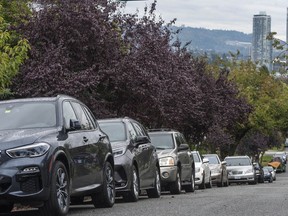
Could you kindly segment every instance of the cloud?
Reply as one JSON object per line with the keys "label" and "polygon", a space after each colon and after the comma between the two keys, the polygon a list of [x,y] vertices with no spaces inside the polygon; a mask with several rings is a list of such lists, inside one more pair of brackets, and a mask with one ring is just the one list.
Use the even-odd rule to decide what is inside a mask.
{"label": "cloud", "polygon": [[[220,1],[202,0],[158,0],[157,2],[156,11],[167,23],[174,18],[177,18],[176,25],[183,25],[193,27],[201,27],[211,29],[236,30],[246,33],[252,33],[253,19],[253,15],[257,14],[261,11],[265,11],[267,15],[271,15],[271,21],[272,25],[271,30],[277,32],[278,37],[284,40],[286,37],[286,16],[288,4],[286,0],[224,0]],[[145,1],[141,1],[127,2],[125,12],[135,12],[137,7],[142,12],[145,5],[150,5],[154,0],[149,0]]]}

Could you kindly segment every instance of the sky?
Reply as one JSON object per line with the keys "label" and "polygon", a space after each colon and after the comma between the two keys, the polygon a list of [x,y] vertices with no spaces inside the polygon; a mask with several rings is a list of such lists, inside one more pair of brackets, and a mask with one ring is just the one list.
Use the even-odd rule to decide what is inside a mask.
{"label": "sky", "polygon": [[[249,34],[253,32],[253,15],[259,14],[262,11],[271,16],[271,32],[277,32],[276,37],[283,40],[286,40],[286,25],[288,0],[213,0],[157,0],[156,12],[157,16],[161,16],[163,20],[167,23],[175,18],[177,19],[176,23],[177,27],[183,25],[187,27],[197,27],[209,29],[234,30]],[[134,13],[138,8],[140,15],[143,12],[145,5],[150,6],[153,0],[147,0],[145,1],[127,1],[124,12],[129,13]]]}

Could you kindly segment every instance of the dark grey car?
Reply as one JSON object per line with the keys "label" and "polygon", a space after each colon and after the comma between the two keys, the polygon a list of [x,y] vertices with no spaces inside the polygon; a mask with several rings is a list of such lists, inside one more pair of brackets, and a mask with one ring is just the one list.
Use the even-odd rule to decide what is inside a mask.
{"label": "dark grey car", "polygon": [[98,121],[102,130],[107,134],[111,142],[115,161],[115,174],[116,196],[123,196],[124,200],[133,202],[138,201],[141,190],[146,190],[148,197],[155,198],[159,198],[161,194],[161,186],[159,170],[159,163],[155,147],[150,143],[150,138],[145,129],[140,123],[130,118],[124,117],[126,118],[121,118],[103,119]]}
{"label": "dark grey car", "polygon": [[0,103],[0,212],[10,212],[15,202],[40,208],[40,215],[66,215],[69,209],[70,202],[82,200],[84,196],[91,196],[94,207],[112,207],[115,201],[114,166],[114,160],[111,145],[106,134],[101,131],[91,111],[80,101],[68,96],[60,95],[56,97],[36,98],[2,101]]}
{"label": "dark grey car", "polygon": [[156,147],[160,165],[161,179],[162,186],[165,190],[169,190],[173,194],[180,194],[182,188],[187,192],[194,192],[195,188],[195,166],[193,157],[191,156],[191,152],[189,147],[185,139],[183,134],[178,131],[174,130],[161,128],[162,129],[150,129],[148,133],[151,139],[153,145]]}

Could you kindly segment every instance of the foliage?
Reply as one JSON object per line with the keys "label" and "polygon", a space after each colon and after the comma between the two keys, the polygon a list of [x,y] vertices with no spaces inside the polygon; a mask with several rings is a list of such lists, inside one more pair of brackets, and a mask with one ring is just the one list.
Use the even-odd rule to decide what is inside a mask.
{"label": "foliage", "polygon": [[9,88],[11,84],[12,80],[18,72],[20,66],[27,58],[27,54],[29,49],[29,45],[27,40],[22,38],[13,30],[10,28],[14,25],[18,24],[24,20],[20,19],[24,13],[28,13],[27,4],[20,1],[1,0],[0,3],[0,98],[4,98],[10,96],[11,92]]}
{"label": "foliage", "polygon": [[[236,85],[229,81],[225,71],[214,76],[213,71],[208,70],[206,60],[199,58],[193,58],[181,44],[176,42],[171,47],[170,43],[171,35],[168,27],[175,22],[173,20],[167,24],[155,15],[156,3],[144,8],[144,15],[140,18],[138,14],[121,14],[116,10],[122,5],[118,3],[108,2],[105,6],[101,0],[78,1],[74,0],[63,0],[59,1],[42,1],[42,9],[35,12],[30,22],[22,26],[20,30],[27,38],[31,45],[29,60],[21,67],[21,71],[14,83],[14,89],[18,97],[45,96],[50,96],[58,94],[67,94],[77,97],[88,105],[98,118],[122,116],[128,116],[138,120],[148,127],[169,127],[182,131],[189,140],[195,144],[203,143],[206,133],[213,133],[217,136],[217,128],[224,133],[228,130],[233,130],[237,124],[244,122],[247,118],[250,108],[243,98],[239,97]],[[228,134],[227,141],[223,141],[223,146],[232,142]]]}

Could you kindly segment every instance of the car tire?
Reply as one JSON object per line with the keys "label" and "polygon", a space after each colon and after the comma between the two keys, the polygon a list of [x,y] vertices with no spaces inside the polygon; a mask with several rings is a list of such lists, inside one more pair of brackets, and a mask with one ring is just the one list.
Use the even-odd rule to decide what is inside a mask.
{"label": "car tire", "polygon": [[70,195],[69,191],[70,185],[68,173],[66,168],[64,164],[60,161],[56,161],[52,171],[51,174],[51,181],[50,196],[49,198],[40,209],[40,214],[43,216],[48,216],[53,215],[62,216],[67,215],[68,211],[69,211],[70,199]]}
{"label": "car tire", "polygon": [[221,181],[217,183],[217,187],[223,187],[224,185],[223,176],[223,172],[221,176]]}
{"label": "car tire", "polygon": [[180,194],[181,192],[181,177],[179,169],[178,170],[176,176],[176,180],[170,184],[170,193],[173,194]]}
{"label": "car tire", "polygon": [[206,185],[206,188],[212,188],[212,181],[211,176],[210,174],[209,181]]}
{"label": "car tire", "polygon": [[160,168],[156,167],[155,179],[154,186],[152,189],[147,189],[147,194],[149,198],[159,198],[161,195],[161,182],[159,169]]}
{"label": "car tire", "polygon": [[103,182],[102,189],[100,193],[96,193],[91,196],[92,198],[92,202],[95,208],[109,208],[113,206],[115,202],[115,187],[114,174],[114,170],[110,162],[106,161],[103,170]]}
{"label": "car tire", "polygon": [[228,187],[230,185],[229,180],[227,175],[226,177],[226,182],[224,182],[224,187]]}
{"label": "car tire", "polygon": [[205,175],[203,175],[203,179],[200,185],[199,184],[199,189],[205,189],[206,188],[205,179]]}
{"label": "car tire", "polygon": [[195,181],[194,174],[192,171],[192,173],[189,185],[185,185],[184,188],[185,192],[194,192],[195,190]]}
{"label": "car tire", "polygon": [[12,210],[14,206],[15,205],[11,202],[9,202],[5,200],[0,200],[0,213],[10,213]]}
{"label": "car tire", "polygon": [[130,191],[123,194],[124,201],[129,202],[137,202],[139,198],[140,191],[139,182],[139,177],[136,166],[134,165],[133,164],[132,171],[131,180],[131,184]]}

